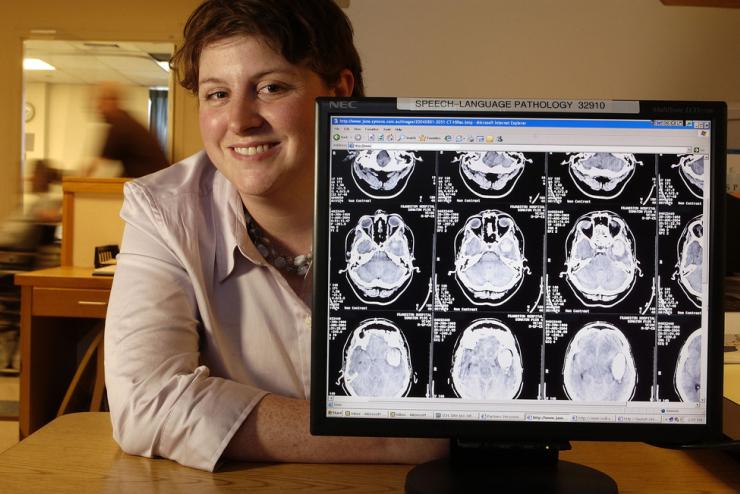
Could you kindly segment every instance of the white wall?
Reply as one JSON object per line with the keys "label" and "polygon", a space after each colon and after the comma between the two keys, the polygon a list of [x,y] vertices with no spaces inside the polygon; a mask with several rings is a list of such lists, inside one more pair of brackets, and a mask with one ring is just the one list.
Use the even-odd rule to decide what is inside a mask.
{"label": "white wall", "polygon": [[724,100],[740,102],[740,9],[680,7],[668,7],[655,0],[352,0],[347,11],[354,25],[358,47],[364,64],[368,94],[375,96],[434,96],[536,98],[672,99]]}

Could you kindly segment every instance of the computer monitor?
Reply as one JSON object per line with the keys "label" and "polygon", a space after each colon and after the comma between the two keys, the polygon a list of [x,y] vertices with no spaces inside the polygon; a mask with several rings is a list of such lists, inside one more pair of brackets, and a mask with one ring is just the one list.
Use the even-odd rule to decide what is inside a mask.
{"label": "computer monitor", "polygon": [[[429,98],[321,99],[317,103],[317,119],[311,422],[312,434],[450,437],[461,451],[469,444],[502,445],[509,459],[520,444],[526,452],[539,443],[548,452],[567,440],[626,440],[684,444],[721,436],[723,307],[722,303],[726,104],[713,102],[452,99]],[[472,459],[487,454],[475,449]]]}

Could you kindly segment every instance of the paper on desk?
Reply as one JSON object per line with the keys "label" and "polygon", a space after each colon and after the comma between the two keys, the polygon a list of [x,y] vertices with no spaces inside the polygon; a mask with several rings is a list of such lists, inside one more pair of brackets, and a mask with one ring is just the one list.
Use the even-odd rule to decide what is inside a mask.
{"label": "paper on desk", "polygon": [[740,326],[726,317],[724,341],[724,362],[729,363],[740,364]]}
{"label": "paper on desk", "polygon": [[115,272],[116,264],[111,264],[113,265],[109,265],[93,269],[92,274],[96,276],[113,276]]}

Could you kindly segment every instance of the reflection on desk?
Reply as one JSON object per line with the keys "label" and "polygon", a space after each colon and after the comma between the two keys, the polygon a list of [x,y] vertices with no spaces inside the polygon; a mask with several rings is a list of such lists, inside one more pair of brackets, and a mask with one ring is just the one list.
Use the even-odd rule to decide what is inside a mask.
{"label": "reflection on desk", "polygon": [[[0,476],[4,493],[68,492],[77,494],[107,492],[165,493],[174,492],[193,492],[204,493],[265,491],[340,492],[399,492],[403,490],[405,475],[411,467],[407,465],[359,465],[226,463],[216,474],[194,470],[163,459],[152,460],[123,454],[112,439],[109,413],[82,413],[61,416],[20,443],[0,455]],[[720,451],[701,451],[687,452],[661,449],[638,443],[593,443],[575,442],[572,451],[562,453],[563,459],[597,468],[616,480],[621,492],[640,493],[684,493],[711,492],[716,494],[740,492],[740,464]]]}

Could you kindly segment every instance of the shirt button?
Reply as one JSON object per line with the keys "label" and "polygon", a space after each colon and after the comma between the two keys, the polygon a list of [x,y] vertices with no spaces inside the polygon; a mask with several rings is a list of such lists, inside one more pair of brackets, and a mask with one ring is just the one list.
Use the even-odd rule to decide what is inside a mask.
{"label": "shirt button", "polygon": [[306,329],[310,329],[312,320],[311,321],[311,316],[306,316],[304,319],[304,325]]}

